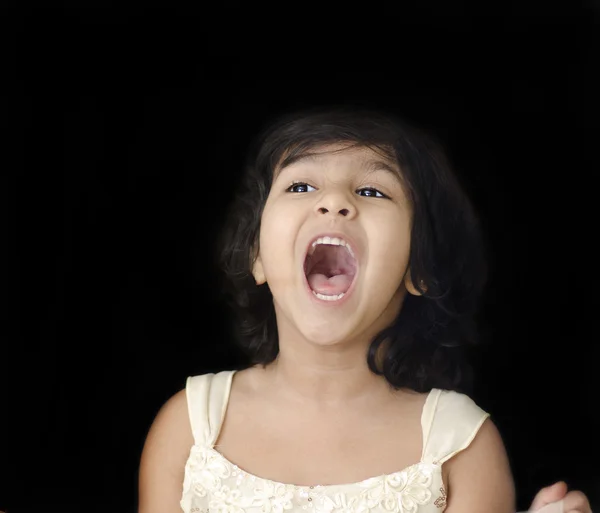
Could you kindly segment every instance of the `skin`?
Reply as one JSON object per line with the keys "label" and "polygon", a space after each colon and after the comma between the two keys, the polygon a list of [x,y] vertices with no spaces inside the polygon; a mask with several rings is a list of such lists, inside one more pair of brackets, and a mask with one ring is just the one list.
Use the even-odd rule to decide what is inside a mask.
{"label": "skin", "polygon": [[563,503],[563,511],[566,513],[592,513],[590,504],[586,495],[580,491],[576,490],[568,491],[568,487],[565,482],[561,481],[544,488],[537,493],[529,509],[531,511],[537,511],[548,505],[555,504],[561,500]]}
{"label": "skin", "polygon": [[[319,157],[299,161],[277,173],[263,212],[260,235],[260,248],[253,271],[257,284],[268,282],[273,295],[278,327],[280,351],[274,376],[280,386],[284,382],[316,401],[331,399],[335,401],[350,400],[358,394],[369,395],[386,387],[380,378],[369,372],[364,362],[365,349],[372,337],[396,318],[408,288],[415,289],[407,278],[412,213],[405,193],[396,173],[369,164],[373,160],[381,160],[380,156],[368,150],[348,150],[340,152],[338,147],[325,148]],[[317,234],[340,231],[348,236],[359,261],[359,270],[354,292],[342,306],[323,307],[304,292],[304,262],[307,245]],[[293,182],[307,183],[293,187],[296,192],[289,192]],[[380,193],[362,191],[356,191],[369,187]]]}
{"label": "skin", "polygon": [[[412,212],[396,166],[370,150],[333,146],[321,148],[317,155],[277,170],[262,216],[259,248],[252,269],[257,284],[268,283],[273,295],[279,334],[280,353],[276,361],[265,369],[253,368],[236,374],[231,398],[219,443],[230,452],[229,459],[238,462],[266,461],[260,474],[275,480],[289,470],[287,455],[277,462],[277,450],[271,458],[258,458],[251,451],[256,444],[261,455],[260,438],[264,425],[253,425],[243,405],[252,404],[256,419],[277,419],[265,424],[280,430],[265,435],[271,445],[282,438],[281,451],[292,445],[302,447],[330,437],[320,450],[324,461],[331,460],[318,471],[343,483],[354,467],[335,461],[346,453],[328,454],[340,432],[333,419],[343,419],[344,431],[361,441],[375,422],[384,434],[387,426],[399,417],[408,417],[423,405],[421,400],[405,390],[392,394],[384,379],[371,373],[365,362],[365,352],[372,337],[395,319],[407,294],[417,294],[408,269]],[[448,489],[447,513],[483,511],[490,513],[514,513],[514,486],[504,446],[495,425],[487,419],[470,446],[442,466]],[[140,513],[178,513],[185,465],[193,441],[188,418],[185,391],[181,391],[168,401],[158,415],[147,438],[140,468]],[[347,235],[358,258],[359,268],[353,292],[339,304],[319,304],[305,287],[303,265],[307,246],[314,237],[325,232],[339,232]],[[539,493],[533,505],[536,509],[565,495],[566,490],[544,490]],[[286,482],[317,481],[316,475],[302,475],[301,470]],[[578,502],[571,511],[589,512]],[[380,411],[389,411],[389,418],[374,416]],[[294,460],[301,466],[302,450]],[[383,437],[383,442],[403,437]],[[302,424],[303,418],[318,420]]]}

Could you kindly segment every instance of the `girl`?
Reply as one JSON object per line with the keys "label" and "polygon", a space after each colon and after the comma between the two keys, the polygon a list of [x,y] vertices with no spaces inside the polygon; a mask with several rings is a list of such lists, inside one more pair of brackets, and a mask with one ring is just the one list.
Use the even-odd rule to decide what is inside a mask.
{"label": "girl", "polygon": [[467,395],[469,374],[461,353],[474,339],[473,316],[484,281],[484,261],[476,218],[439,148],[422,134],[388,115],[344,109],[299,114],[280,121],[264,135],[247,173],[222,242],[222,261],[240,319],[240,336],[253,361],[249,368],[187,378],[187,387],[165,403],[148,434],[140,469],[140,513],[269,512],[467,512],[514,513],[514,487],[503,443],[493,422]]}

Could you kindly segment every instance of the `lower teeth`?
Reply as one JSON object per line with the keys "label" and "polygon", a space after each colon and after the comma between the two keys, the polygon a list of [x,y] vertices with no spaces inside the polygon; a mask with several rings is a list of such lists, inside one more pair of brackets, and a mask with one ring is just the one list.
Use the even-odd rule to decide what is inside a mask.
{"label": "lower teeth", "polygon": [[322,300],[331,301],[335,301],[341,299],[345,294],[346,293],[342,293],[338,295],[324,295],[313,291],[313,294],[318,298]]}

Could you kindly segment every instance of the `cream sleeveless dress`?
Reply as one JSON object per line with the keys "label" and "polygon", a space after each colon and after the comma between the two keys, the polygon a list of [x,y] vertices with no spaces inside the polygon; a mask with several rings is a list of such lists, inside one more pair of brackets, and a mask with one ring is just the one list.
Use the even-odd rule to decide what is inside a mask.
{"label": "cream sleeveless dress", "polygon": [[421,416],[424,443],[421,460],[412,466],[387,475],[376,476],[356,483],[337,485],[298,486],[273,481],[250,474],[229,461],[214,448],[227,407],[234,370],[195,376],[187,379],[186,390],[189,415],[195,442],[186,463],[182,497],[180,503],[183,513],[302,513],[306,512],[349,513],[423,513],[443,512],[446,507],[446,494],[441,471],[442,464],[469,445],[488,415],[467,396],[459,393],[434,389],[428,395]]}

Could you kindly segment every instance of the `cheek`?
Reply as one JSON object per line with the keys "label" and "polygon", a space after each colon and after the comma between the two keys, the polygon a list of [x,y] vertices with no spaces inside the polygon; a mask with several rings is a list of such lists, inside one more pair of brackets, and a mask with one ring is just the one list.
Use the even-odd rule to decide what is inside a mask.
{"label": "cheek", "polygon": [[410,224],[405,217],[400,219],[394,219],[393,222],[379,223],[378,228],[373,230],[369,250],[369,258],[373,258],[378,264],[376,267],[378,272],[386,274],[395,281],[401,280],[407,269],[410,253],[411,242],[410,229]]}
{"label": "cheek", "polygon": [[267,277],[273,279],[288,272],[290,266],[293,262],[294,251],[295,233],[293,218],[283,211],[279,211],[276,213],[271,210],[265,210],[261,223],[260,240],[261,256]]}

